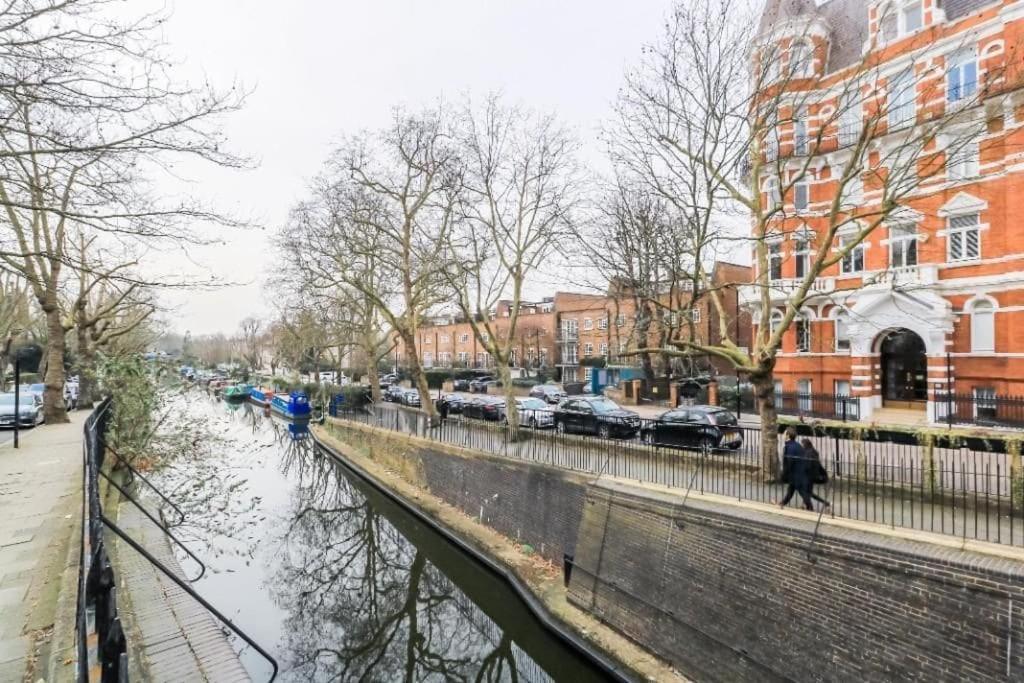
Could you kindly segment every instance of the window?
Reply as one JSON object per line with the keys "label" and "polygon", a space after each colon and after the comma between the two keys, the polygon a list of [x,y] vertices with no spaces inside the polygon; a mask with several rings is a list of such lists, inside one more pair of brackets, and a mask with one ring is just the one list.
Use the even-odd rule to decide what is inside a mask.
{"label": "window", "polygon": [[863,203],[863,181],[859,173],[848,179],[842,188],[840,202],[841,206],[847,208],[855,208]]}
{"label": "window", "polygon": [[845,274],[862,272],[864,269],[864,254],[865,248],[863,242],[858,242],[854,246],[850,246],[857,238],[853,236],[848,236],[839,238],[840,249],[844,250],[848,248],[850,249],[843,257],[841,261],[841,272]]}
{"label": "window", "polygon": [[997,398],[995,388],[991,387],[976,387],[973,389],[975,418],[994,420],[997,418]]}
{"label": "window", "polygon": [[774,46],[765,50],[763,54],[764,63],[763,68],[765,75],[766,82],[771,83],[777,81],[780,75],[780,58],[778,49]]}
{"label": "window", "polygon": [[980,230],[978,213],[969,215],[953,217],[948,220],[948,258],[950,262],[975,260],[980,258]]}
{"label": "window", "polygon": [[914,223],[900,223],[889,226],[889,240],[890,262],[891,268],[905,268],[917,265],[917,229]]}
{"label": "window", "polygon": [[625,323],[625,314],[618,314],[615,321],[616,327],[623,327]]}
{"label": "window", "polygon": [[843,93],[840,99],[839,136],[839,146],[847,146],[855,144],[860,137],[862,126],[862,106],[859,88],[855,85],[849,85],[850,90]]}
{"label": "window", "polygon": [[563,362],[569,364],[574,364],[578,362],[578,346],[574,344],[566,346],[563,355]]}
{"label": "window", "polygon": [[783,259],[781,243],[773,243],[768,246],[769,276],[771,280],[778,280],[782,279],[782,267]]}
{"label": "window", "polygon": [[477,352],[476,362],[478,367],[486,367],[488,364],[488,354],[484,352]]}
{"label": "window", "polygon": [[806,156],[808,152],[808,138],[807,115],[805,110],[801,110],[798,114],[794,122],[794,154],[798,156]]}
{"label": "window", "polygon": [[784,390],[784,386],[782,380],[774,380],[774,389],[775,399],[778,403],[781,399]]}
{"label": "window", "polygon": [[429,337],[425,337],[423,343],[426,345],[431,345],[432,343],[432,339],[428,336]]}
{"label": "window", "polygon": [[796,211],[799,212],[806,211],[809,204],[809,184],[805,178],[795,183],[794,188],[794,206]]}
{"label": "window", "polygon": [[890,42],[894,40],[898,37],[898,32],[899,17],[891,7],[888,7],[880,22],[879,30],[882,42]]}
{"label": "window", "polygon": [[481,338],[482,342],[487,343],[489,340],[489,334],[485,333],[481,333]]}
{"label": "window", "polygon": [[796,242],[794,251],[795,259],[796,278],[802,278],[809,272],[810,262],[810,250],[809,243],[806,237],[802,236]]}
{"label": "window", "polygon": [[469,356],[468,352],[458,352],[458,359],[461,364],[468,364]]}
{"label": "window", "polygon": [[971,310],[971,343],[973,352],[991,352],[995,351],[994,310],[992,303],[986,300],[977,300]]}
{"label": "window", "polygon": [[804,353],[810,352],[811,348],[811,327],[810,322],[806,317],[800,316],[795,320],[796,340],[797,352]]}
{"label": "window", "polygon": [[812,58],[813,54],[811,45],[805,42],[797,42],[791,47],[790,54],[790,73],[792,77],[797,78],[810,76],[812,72]]}
{"label": "window", "polygon": [[445,344],[450,343],[450,339],[449,335],[441,335],[440,338],[440,343]]}
{"label": "window", "polygon": [[603,317],[598,319],[598,330],[607,330],[608,326],[608,321],[607,317]]}
{"label": "window", "polygon": [[797,381],[798,404],[798,410],[805,412],[810,411],[812,407],[812,381],[809,379],[801,379]]}
{"label": "window", "polygon": [[977,88],[977,56],[974,48],[967,48],[954,53],[948,57],[947,82],[947,102],[952,103],[961,102],[975,95]]}
{"label": "window", "polygon": [[980,147],[977,141],[963,142],[951,149],[947,149],[946,171],[948,180],[962,180],[975,177],[979,174],[979,163]]}
{"label": "window", "polygon": [[431,352],[424,352],[423,357],[423,363],[425,367],[432,367],[433,363],[433,356]]}
{"label": "window", "polygon": [[836,380],[834,384],[834,395],[837,397],[849,397],[851,386],[849,381],[845,380]]}
{"label": "window", "polygon": [[608,354],[609,348],[607,343],[602,343],[600,346],[600,355],[603,356],[607,356]]}
{"label": "window", "polygon": [[593,373],[593,368],[589,366],[584,368],[584,381],[589,383],[591,381]]}
{"label": "window", "polygon": [[770,210],[777,209],[782,203],[779,182],[778,178],[773,176],[766,179],[764,185],[766,196],[766,208]]}
{"label": "window", "polygon": [[770,319],[770,332],[773,334],[781,323],[783,318],[783,315],[781,311],[776,310],[771,314]]}
{"label": "window", "polygon": [[588,357],[593,355],[593,343],[585,343],[583,350],[584,356],[588,356]]}
{"label": "window", "polygon": [[890,127],[900,127],[912,121],[915,115],[915,102],[916,96],[913,75],[913,67],[905,70],[890,80],[888,92],[888,123]]}
{"label": "window", "polygon": [[469,335],[464,333],[465,334],[461,334],[459,339],[460,343],[468,343],[469,337]]}
{"label": "window", "polygon": [[589,318],[585,318],[583,321],[583,329],[586,330],[592,330],[593,328],[593,320]]}
{"label": "window", "polygon": [[692,308],[690,313],[691,321],[698,324],[701,320],[701,310],[698,308]]}
{"label": "window", "polygon": [[563,368],[563,382],[575,382],[577,379],[577,369],[573,367]]}
{"label": "window", "polygon": [[917,30],[923,27],[923,19],[922,2],[918,1],[908,3],[903,6],[902,11],[902,24],[903,34],[908,34]]}
{"label": "window", "polygon": [[844,310],[837,312],[835,316],[835,348],[837,352],[850,351],[849,314]]}

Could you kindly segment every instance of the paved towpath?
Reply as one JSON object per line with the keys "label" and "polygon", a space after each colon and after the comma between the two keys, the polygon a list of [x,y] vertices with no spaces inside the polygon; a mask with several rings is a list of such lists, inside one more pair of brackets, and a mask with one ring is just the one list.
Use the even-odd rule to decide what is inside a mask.
{"label": "paved towpath", "polygon": [[0,681],[72,680],[74,675],[73,657],[74,613],[81,517],[82,460],[82,428],[88,412],[71,414],[71,424],[45,425],[21,432],[20,449],[14,449],[9,439],[0,443]]}

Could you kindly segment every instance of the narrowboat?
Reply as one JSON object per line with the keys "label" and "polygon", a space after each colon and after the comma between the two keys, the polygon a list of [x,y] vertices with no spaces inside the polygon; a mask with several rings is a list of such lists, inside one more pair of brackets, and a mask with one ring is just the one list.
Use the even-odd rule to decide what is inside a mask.
{"label": "narrowboat", "polygon": [[225,388],[222,393],[224,400],[231,402],[242,402],[250,395],[250,388],[248,384],[241,383]]}
{"label": "narrowboat", "polygon": [[249,401],[263,408],[269,407],[271,402],[274,398],[275,392],[271,389],[260,387],[255,387],[250,390],[249,397]]}
{"label": "narrowboat", "polygon": [[289,420],[303,420],[308,421],[311,417],[311,407],[307,395],[301,391],[293,391],[288,396],[280,395],[275,395],[271,401],[271,410],[275,413]]}

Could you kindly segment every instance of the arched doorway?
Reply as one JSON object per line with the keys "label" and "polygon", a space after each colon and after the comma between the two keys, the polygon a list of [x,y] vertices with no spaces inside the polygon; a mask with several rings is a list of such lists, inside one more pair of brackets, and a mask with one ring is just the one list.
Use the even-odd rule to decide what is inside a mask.
{"label": "arched doorway", "polygon": [[908,329],[897,329],[884,333],[879,346],[882,375],[882,391],[883,405],[888,407],[925,409],[928,397],[927,386],[927,359],[925,343],[919,335]]}

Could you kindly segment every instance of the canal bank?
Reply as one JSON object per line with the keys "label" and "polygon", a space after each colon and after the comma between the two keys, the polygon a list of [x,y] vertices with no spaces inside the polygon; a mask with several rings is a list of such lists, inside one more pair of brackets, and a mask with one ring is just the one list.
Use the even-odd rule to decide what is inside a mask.
{"label": "canal bank", "polygon": [[[329,426],[311,428],[318,442],[361,478],[422,518],[508,581],[552,631],[561,633],[578,647],[605,661],[625,679],[668,681],[688,679],[656,656],[586,612],[571,604],[563,578],[562,538],[574,537],[576,526],[571,519],[553,521],[554,534],[494,524],[499,516],[507,519],[498,509],[506,503],[530,505],[553,493],[538,482],[544,477],[544,472],[530,485],[524,487],[525,497],[495,496],[479,505],[478,513],[473,515],[430,493],[424,485],[424,474],[393,439],[386,442],[386,454],[381,450],[366,451],[366,442],[338,438],[338,431]],[[580,495],[585,491],[586,479],[580,476],[572,485]],[[573,507],[576,495],[563,496],[568,507]],[[551,540],[527,542],[526,537]],[[566,473],[554,473],[559,479]]]}
{"label": "canal bank", "polygon": [[[551,634],[507,584],[434,531],[432,527],[383,496],[313,444],[308,435],[252,409],[191,397],[169,408],[205,439],[201,451],[153,473],[152,480],[182,507],[187,520],[174,531],[206,564],[208,572],[192,586],[276,657],[281,667],[280,680],[386,680],[595,681],[610,680],[602,668]],[[239,643],[233,642],[252,680],[267,680],[267,666]],[[180,555],[181,566],[193,576],[194,568]]]}
{"label": "canal bank", "polygon": [[[573,608],[605,622],[654,651],[694,679],[710,681],[948,679],[1005,680],[1024,671],[1024,558],[1021,549],[843,519],[825,520],[803,513],[693,491],[688,498],[681,491],[605,477],[585,479],[575,472],[344,420],[329,420],[324,431],[349,448],[348,457],[381,473],[381,480],[448,526],[483,522],[493,535],[531,545],[546,557],[574,556],[568,599]],[[496,542],[490,550],[496,556],[503,548]],[[806,665],[810,655],[816,663],[812,671]]]}

